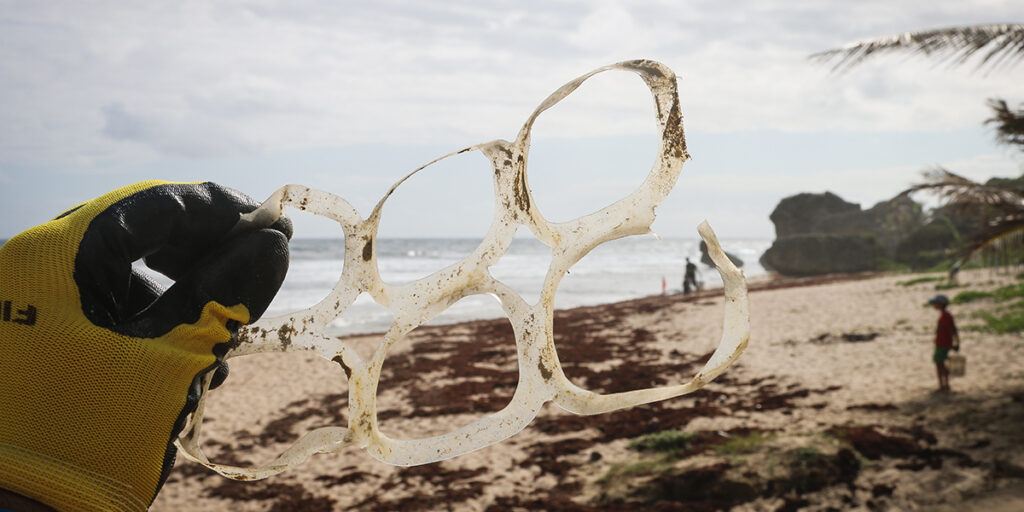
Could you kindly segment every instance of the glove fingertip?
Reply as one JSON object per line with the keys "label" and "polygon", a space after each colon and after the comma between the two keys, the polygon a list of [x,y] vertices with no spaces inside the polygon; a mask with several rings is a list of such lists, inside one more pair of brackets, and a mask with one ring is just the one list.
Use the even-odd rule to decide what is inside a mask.
{"label": "glove fingertip", "polygon": [[215,389],[221,385],[229,375],[229,365],[224,361],[220,361],[212,376],[209,389]]}
{"label": "glove fingertip", "polygon": [[283,233],[287,241],[292,239],[293,233],[293,224],[290,218],[281,216],[282,217],[268,228]]}

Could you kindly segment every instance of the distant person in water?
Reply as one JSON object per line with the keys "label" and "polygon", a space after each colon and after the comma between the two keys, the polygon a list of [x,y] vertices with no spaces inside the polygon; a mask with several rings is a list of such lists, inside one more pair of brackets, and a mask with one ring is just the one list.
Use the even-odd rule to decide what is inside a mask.
{"label": "distant person in water", "polygon": [[933,360],[936,366],[940,391],[950,391],[949,382],[949,371],[946,365],[949,350],[959,351],[959,337],[953,316],[946,310],[950,300],[944,294],[939,294],[929,300],[929,304],[940,312],[935,336]]}
{"label": "distant person in water", "polygon": [[683,293],[687,295],[698,288],[698,284],[696,280],[696,273],[697,269],[696,265],[692,263],[688,257],[686,259],[685,271],[683,283]]}

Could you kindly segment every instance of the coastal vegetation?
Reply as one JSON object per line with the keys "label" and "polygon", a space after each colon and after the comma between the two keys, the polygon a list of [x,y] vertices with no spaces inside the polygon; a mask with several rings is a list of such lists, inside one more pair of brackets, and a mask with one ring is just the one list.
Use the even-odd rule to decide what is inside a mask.
{"label": "coastal vegetation", "polygon": [[[786,433],[757,429],[738,429],[728,432],[668,430],[645,435],[630,441],[630,448],[643,453],[637,461],[615,463],[598,483],[601,488],[599,502],[634,506],[684,500],[712,505],[714,509],[724,509],[762,497],[779,496],[796,507],[800,496],[841,484],[849,485],[856,479],[867,460],[882,456],[913,457],[918,455],[917,440],[911,436],[880,431],[873,427],[836,427],[830,430],[806,433]],[[888,453],[891,446],[899,447],[896,452]]]}
{"label": "coastal vegetation", "polygon": [[977,326],[967,326],[964,330],[977,330],[1000,334],[1024,332],[1024,283],[1018,283],[1001,286],[992,290],[980,290],[970,289],[961,291],[952,297],[951,304],[960,305],[986,302],[990,306],[973,313],[974,317],[982,320],[982,324]]}
{"label": "coastal vegetation", "polygon": [[753,430],[747,433],[730,437],[724,444],[717,446],[716,452],[721,455],[732,455],[734,456],[753,453],[757,451],[758,447],[774,437],[771,433],[767,433],[759,430]]}
{"label": "coastal vegetation", "polygon": [[946,276],[925,276],[895,283],[899,286],[907,287],[919,284],[931,282],[940,282],[946,280]]}
{"label": "coastal vegetation", "polygon": [[669,429],[661,432],[645,435],[630,442],[629,447],[634,450],[641,451],[669,453],[675,453],[689,448],[691,443],[696,435],[694,432],[686,432],[673,429]]}

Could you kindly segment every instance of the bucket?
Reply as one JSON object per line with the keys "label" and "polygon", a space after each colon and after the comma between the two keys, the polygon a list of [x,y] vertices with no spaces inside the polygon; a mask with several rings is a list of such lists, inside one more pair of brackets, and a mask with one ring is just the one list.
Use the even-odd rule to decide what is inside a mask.
{"label": "bucket", "polygon": [[958,353],[954,353],[949,355],[946,361],[946,365],[950,375],[956,377],[964,376],[966,372],[966,357]]}

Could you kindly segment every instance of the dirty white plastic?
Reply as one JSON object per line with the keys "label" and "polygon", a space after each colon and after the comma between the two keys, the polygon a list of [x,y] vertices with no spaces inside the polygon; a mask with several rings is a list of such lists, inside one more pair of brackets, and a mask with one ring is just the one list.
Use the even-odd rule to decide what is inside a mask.
{"label": "dirty white plastic", "polygon": [[949,371],[949,375],[955,377],[963,377],[966,373],[966,364],[967,360],[964,355],[957,353],[949,354],[949,355],[946,361],[946,365]]}
{"label": "dirty white plastic", "polygon": [[[626,236],[650,233],[656,208],[672,189],[687,157],[675,73],[656,61],[634,60],[603,67],[567,83],[545,99],[526,121],[515,141],[496,140],[462,149],[426,164],[393,185],[365,221],[347,201],[328,192],[290,184],[274,193],[260,208],[239,222],[266,225],[278,218],[288,206],[338,221],[345,236],[345,258],[342,276],[328,297],[306,310],[282,317],[264,319],[242,330],[239,344],[227,357],[269,352],[311,351],[339,364],[348,379],[350,418],[347,426],[322,427],[307,433],[275,459],[262,466],[244,468],[210,463],[199,444],[206,392],[178,444],[183,454],[227,477],[242,480],[263,479],[305,462],[311,454],[351,447],[363,448],[380,461],[401,466],[424,464],[451,458],[505,440],[525,428],[548,400],[573,413],[591,415],[671,398],[698,390],[729,367],[745,348],[750,335],[746,280],[725,255],[706,221],[697,228],[723,278],[725,293],[724,329],[720,344],[702,370],[685,384],[601,395],[576,386],[563,373],[553,339],[554,298],[560,282],[570,268],[599,244]],[[465,296],[490,293],[499,299],[515,333],[519,372],[518,387],[506,408],[444,435],[420,439],[391,439],[378,430],[375,399],[382,366],[391,346]],[[627,70],[639,74],[653,93],[661,142],[653,168],[641,186],[626,197],[594,213],[567,222],[553,223],[545,220],[532,197],[526,176],[531,127],[538,116],[574,91],[585,79],[607,70]],[[480,245],[465,259],[422,279],[400,286],[381,281],[374,250],[381,212],[390,194],[411,175],[439,160],[468,151],[480,151],[492,162],[495,185],[495,219]],[[487,272],[504,255],[521,224],[552,249],[552,258],[538,303],[530,305],[506,285]],[[395,318],[370,360],[364,362],[346,342],[326,335],[326,326],[342,314],[362,292],[391,312]]]}

